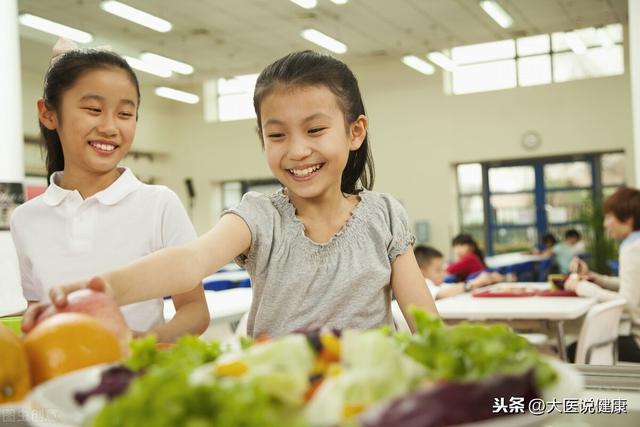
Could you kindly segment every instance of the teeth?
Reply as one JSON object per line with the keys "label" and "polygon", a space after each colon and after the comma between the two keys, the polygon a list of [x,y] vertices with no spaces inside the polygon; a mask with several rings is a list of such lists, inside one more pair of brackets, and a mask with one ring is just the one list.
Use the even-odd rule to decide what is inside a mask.
{"label": "teeth", "polygon": [[316,165],[309,168],[303,169],[302,170],[296,169],[290,169],[289,171],[294,175],[300,177],[307,176],[316,171],[320,169],[321,165]]}
{"label": "teeth", "polygon": [[115,146],[109,144],[95,143],[90,144],[97,148],[104,151],[113,151],[115,148]]}

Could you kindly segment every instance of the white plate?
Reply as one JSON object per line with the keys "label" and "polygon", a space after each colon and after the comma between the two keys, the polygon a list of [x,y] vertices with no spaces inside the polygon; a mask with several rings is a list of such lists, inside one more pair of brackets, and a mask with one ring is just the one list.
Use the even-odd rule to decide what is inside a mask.
{"label": "white plate", "polygon": [[[87,411],[77,404],[73,398],[73,394],[78,391],[87,390],[99,384],[101,372],[111,366],[109,363],[105,365],[98,365],[81,370],[73,372],[44,383],[35,388],[28,397],[24,409],[34,411],[38,415],[34,420],[40,419],[45,422],[32,422],[34,426],[51,427],[65,427],[80,426],[87,415]],[[566,398],[580,398],[583,391],[584,381],[580,373],[571,365],[549,358],[548,361],[559,375],[559,380],[554,386],[547,389],[542,397],[546,402],[554,398],[560,402]],[[535,416],[530,414],[501,417],[481,422],[463,425],[465,427],[524,427],[533,426],[549,419],[555,412],[543,415]]]}
{"label": "white plate", "polygon": [[[584,388],[584,379],[574,366],[560,361],[560,360],[548,357],[546,360],[558,374],[559,378],[558,382],[544,392],[541,398],[546,402],[556,399],[556,401],[561,402],[565,399],[582,397]],[[551,417],[558,415],[558,411],[554,411],[540,415],[533,415],[529,413],[522,415],[504,416],[491,419],[485,421],[461,425],[458,427],[529,427],[548,422]],[[527,407],[524,412],[528,412]]]}
{"label": "white plate", "polygon": [[102,372],[114,364],[100,364],[72,372],[43,383],[34,388],[25,401],[24,409],[31,424],[36,426],[57,427],[81,426],[87,413],[82,407],[76,403],[73,396],[75,392],[88,390],[100,384],[100,377]]}

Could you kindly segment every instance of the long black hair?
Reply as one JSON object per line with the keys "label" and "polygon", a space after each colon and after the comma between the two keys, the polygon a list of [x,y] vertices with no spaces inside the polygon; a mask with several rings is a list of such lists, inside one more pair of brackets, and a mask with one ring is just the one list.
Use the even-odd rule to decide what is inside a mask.
{"label": "long black hair", "polygon": [[[261,101],[279,85],[290,86],[326,86],[338,99],[338,103],[345,117],[345,124],[347,128],[361,115],[365,115],[365,111],[357,80],[349,68],[341,61],[328,55],[307,50],[292,53],[276,61],[265,68],[258,77],[253,98],[259,132],[262,143],[262,126],[260,112]],[[362,190],[357,188],[358,180],[364,189],[372,190],[374,181],[374,166],[367,135],[358,150],[350,151],[347,163],[342,174],[341,191],[346,194],[355,194]]]}
{"label": "long black hair", "polygon": [[[60,124],[62,120],[61,113],[62,100],[64,92],[72,87],[78,79],[88,72],[99,69],[117,68],[125,71],[136,88],[138,99],[138,106],[140,101],[140,92],[138,80],[136,75],[124,58],[115,53],[109,51],[88,49],[90,50],[72,50],[60,55],[50,67],[45,75],[44,84],[43,99],[47,109],[56,113]],[[47,129],[40,121],[39,125],[41,133],[42,145],[46,153],[47,181],[51,174],[64,169],[64,156],[60,139],[57,130]]]}
{"label": "long black hair", "polygon": [[484,258],[484,254],[473,237],[470,234],[462,233],[454,237],[452,241],[452,246],[461,245],[467,245],[471,247],[472,251],[480,260],[482,264],[486,266]]}

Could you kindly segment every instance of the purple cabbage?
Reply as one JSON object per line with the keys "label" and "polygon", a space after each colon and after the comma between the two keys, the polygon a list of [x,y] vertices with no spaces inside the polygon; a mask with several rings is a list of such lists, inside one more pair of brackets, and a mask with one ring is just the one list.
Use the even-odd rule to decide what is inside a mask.
{"label": "purple cabbage", "polygon": [[494,413],[494,405],[497,399],[503,398],[507,406],[512,398],[524,398],[523,403],[525,413],[531,400],[540,397],[534,382],[534,370],[532,369],[521,375],[495,375],[479,381],[469,382],[455,382],[443,383],[432,387],[420,389],[409,395],[372,407],[364,412],[359,419],[359,424],[363,427],[433,427],[450,426],[484,420],[500,416],[513,415],[508,413]]}

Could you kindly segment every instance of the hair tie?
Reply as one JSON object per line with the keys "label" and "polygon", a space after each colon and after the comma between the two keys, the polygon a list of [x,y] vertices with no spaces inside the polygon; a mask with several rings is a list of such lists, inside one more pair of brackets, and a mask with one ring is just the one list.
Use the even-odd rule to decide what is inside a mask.
{"label": "hair tie", "polygon": [[[79,46],[76,43],[69,39],[61,37],[57,41],[53,47],[52,52],[52,57],[50,61],[51,66],[65,54],[65,53],[76,50],[80,50]],[[95,50],[104,51],[112,51],[112,47],[109,45],[105,45],[94,48]]]}

